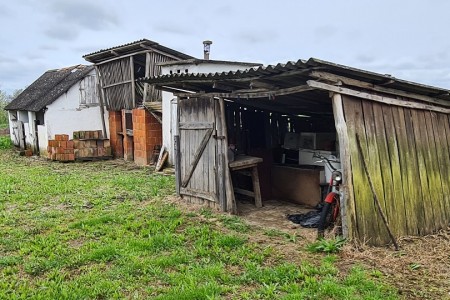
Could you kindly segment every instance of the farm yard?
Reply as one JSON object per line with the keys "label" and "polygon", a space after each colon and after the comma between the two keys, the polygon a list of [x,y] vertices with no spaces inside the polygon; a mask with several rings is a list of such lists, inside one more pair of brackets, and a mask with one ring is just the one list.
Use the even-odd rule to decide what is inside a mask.
{"label": "farm yard", "polygon": [[449,299],[450,273],[450,231],[444,231],[422,238],[400,238],[401,250],[346,243],[342,248],[340,240],[316,243],[308,230],[288,227],[275,229],[248,223],[242,217],[217,213],[208,209],[185,204],[174,195],[174,177],[152,173],[151,168],[142,167],[120,160],[73,163],[50,162],[40,158],[19,156],[5,141],[6,137],[0,137],[0,225],[0,299],[265,299]]}

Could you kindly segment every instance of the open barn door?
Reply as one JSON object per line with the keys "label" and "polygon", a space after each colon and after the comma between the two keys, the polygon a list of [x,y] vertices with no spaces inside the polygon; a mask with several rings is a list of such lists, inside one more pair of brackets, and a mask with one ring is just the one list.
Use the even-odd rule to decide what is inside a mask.
{"label": "open barn door", "polygon": [[226,159],[225,154],[227,148],[225,134],[223,133],[221,105],[218,100],[211,97],[200,97],[198,98],[179,99],[178,104],[178,109],[179,113],[178,117],[179,143],[177,151],[178,158],[177,159],[178,164],[179,192],[182,197],[192,202],[199,202],[208,206],[218,208],[224,211],[226,210],[225,197],[225,171],[229,171],[225,167]]}

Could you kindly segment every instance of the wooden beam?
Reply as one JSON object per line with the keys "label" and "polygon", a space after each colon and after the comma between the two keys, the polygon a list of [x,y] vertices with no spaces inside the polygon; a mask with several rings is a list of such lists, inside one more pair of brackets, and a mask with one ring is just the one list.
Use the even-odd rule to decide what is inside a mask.
{"label": "wooden beam", "polygon": [[110,53],[116,56],[120,56],[120,54],[113,50],[110,50]]}
{"label": "wooden beam", "polygon": [[180,58],[175,56],[164,52],[156,49],[147,45],[141,43],[140,46],[141,47],[145,49],[150,50],[153,52],[163,55],[167,57],[169,57],[177,61],[183,60]]}
{"label": "wooden beam", "polygon": [[450,113],[450,108],[445,108],[432,105],[415,102],[404,100],[396,99],[388,97],[370,94],[370,93],[353,90],[348,88],[340,87],[311,80],[307,81],[307,83],[310,87],[329,91],[333,92],[347,95],[368,100],[374,101],[386,104],[409,108],[440,112],[448,114]]}
{"label": "wooden beam", "polygon": [[216,81],[214,81],[212,87],[214,89],[218,89],[227,91],[231,92],[231,91],[235,90],[235,87],[233,87],[229,85],[223,84],[225,83],[220,83]]}
{"label": "wooden beam", "polygon": [[132,53],[113,58],[103,61],[94,64],[96,65],[100,65],[104,64],[120,59],[136,55],[151,52],[150,50],[143,50],[143,51]]}
{"label": "wooden beam", "polygon": [[[146,53],[145,70],[145,77],[149,77],[150,75],[150,68],[151,60],[150,53]],[[144,83],[143,101],[144,102],[148,101],[147,100],[147,96],[149,85],[148,83]]]}
{"label": "wooden beam", "polygon": [[314,88],[308,85],[301,85],[299,86],[271,91],[259,92],[247,92],[237,93],[233,92],[229,93],[181,93],[177,94],[177,96],[184,97],[194,97],[207,96],[211,97],[234,98],[240,98],[244,99],[257,98],[269,98],[273,99],[274,97],[298,93],[313,90]]}
{"label": "wooden beam", "polygon": [[183,195],[191,196],[196,197],[213,202],[218,202],[217,196],[215,194],[199,190],[190,188],[181,187],[180,190],[180,194]]}
{"label": "wooden beam", "polygon": [[252,80],[250,83],[250,87],[253,88],[263,88],[273,90],[277,89],[277,87],[272,84],[267,83],[259,80]]}
{"label": "wooden beam", "polygon": [[135,108],[136,106],[136,97],[135,84],[134,67],[134,57],[132,56],[130,56],[130,68],[131,82],[132,96],[131,94],[132,100],[132,107]]}
{"label": "wooden beam", "polygon": [[[329,81],[335,83],[341,82],[347,85],[355,86],[375,91],[394,95],[413,99],[438,104],[442,106],[450,106],[450,103],[447,101],[438,99],[428,96],[399,90],[390,88],[388,88],[373,84],[354,79],[349,78],[342,76],[320,71],[312,71],[309,75],[317,79]],[[393,83],[391,82],[387,82],[383,84]]]}
{"label": "wooden beam", "polygon": [[356,227],[356,214],[354,202],[354,195],[352,173],[350,157],[350,150],[348,133],[345,118],[342,98],[341,94],[333,93],[332,98],[332,103],[334,115],[336,131],[338,136],[340,157],[342,170],[343,180],[341,188],[342,194],[340,198],[342,226],[344,236],[351,239],[357,236]]}
{"label": "wooden beam", "polygon": [[130,83],[133,81],[130,80],[125,80],[127,81],[123,81],[107,85],[102,87],[104,89],[105,89],[119,85]]}

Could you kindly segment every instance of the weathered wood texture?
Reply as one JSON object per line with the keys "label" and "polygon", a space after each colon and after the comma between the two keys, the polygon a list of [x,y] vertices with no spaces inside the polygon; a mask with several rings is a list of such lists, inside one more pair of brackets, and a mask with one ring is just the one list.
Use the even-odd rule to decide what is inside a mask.
{"label": "weathered wood texture", "polygon": [[218,209],[223,209],[223,204],[219,200],[223,200],[224,191],[220,190],[224,183],[220,184],[219,180],[223,181],[224,175],[218,176],[219,162],[218,160],[223,158],[223,155],[218,155],[218,141],[213,134],[221,124],[217,124],[217,114],[221,112],[218,101],[212,98],[197,98],[181,99],[179,102],[179,133],[180,137],[179,148],[179,163],[182,182],[180,192],[183,198],[189,202],[201,204]]}
{"label": "weathered wood texture", "polygon": [[380,201],[381,207],[395,236],[428,234],[445,227],[450,221],[450,207],[449,198],[450,184],[448,167],[450,163],[450,123],[448,114],[389,105],[342,95],[349,142],[349,149],[352,174],[352,195],[348,199],[352,204],[355,223],[351,235],[378,245],[389,243],[389,236],[376,209],[373,198],[356,144],[356,133],[359,136],[363,153],[367,160],[368,169]]}
{"label": "weathered wood texture", "polygon": [[[162,62],[173,60],[172,58],[149,50],[147,53],[141,53],[138,60],[138,55],[126,56],[111,61],[106,63],[99,64],[97,67],[102,93],[103,101],[107,106],[109,110],[117,111],[123,109],[132,109],[144,101],[162,101],[161,91],[145,83],[135,81],[138,77],[147,76],[155,76],[161,74],[161,68],[158,64]],[[145,68],[145,72],[140,76],[139,69]]]}

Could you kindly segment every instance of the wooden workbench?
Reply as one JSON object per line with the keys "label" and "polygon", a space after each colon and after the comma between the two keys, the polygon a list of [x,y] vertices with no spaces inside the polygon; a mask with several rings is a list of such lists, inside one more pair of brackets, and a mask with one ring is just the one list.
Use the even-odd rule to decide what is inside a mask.
{"label": "wooden workbench", "polygon": [[234,192],[245,195],[251,197],[255,199],[255,207],[262,207],[262,203],[261,196],[259,179],[257,167],[257,164],[262,162],[264,159],[257,157],[237,155],[234,161],[229,163],[229,167],[231,171],[238,172],[244,175],[251,176],[252,179],[253,191],[249,191],[238,187],[234,187]]}

